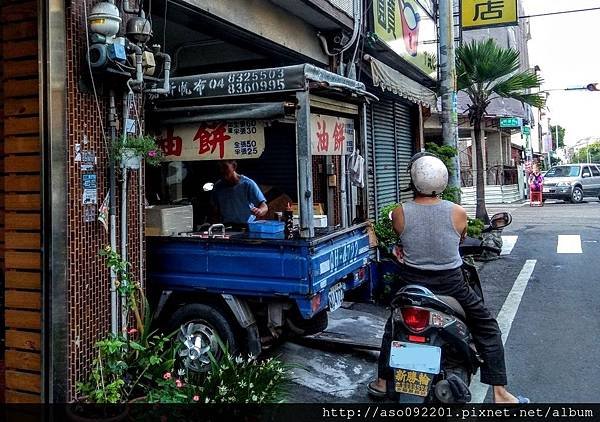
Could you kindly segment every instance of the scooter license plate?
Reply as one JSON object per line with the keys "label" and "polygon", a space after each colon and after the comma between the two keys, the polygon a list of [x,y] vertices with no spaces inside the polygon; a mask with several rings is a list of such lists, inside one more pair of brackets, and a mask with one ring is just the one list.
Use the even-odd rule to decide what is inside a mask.
{"label": "scooter license plate", "polygon": [[425,345],[396,341],[392,341],[389,365],[392,368],[425,373],[434,375],[440,373],[441,353],[441,348],[436,346]]}
{"label": "scooter license plate", "polygon": [[394,380],[395,390],[397,393],[410,394],[423,397],[427,396],[434,376],[440,372],[441,354],[441,348],[435,346],[423,345],[405,342],[393,341],[391,347],[390,359],[389,363],[390,367],[394,368]]}
{"label": "scooter license plate", "polygon": [[395,392],[399,393],[417,395],[415,396],[426,397],[430,389],[433,379],[433,375],[421,372],[413,371],[409,371],[401,369],[396,369],[394,372],[394,378]]}

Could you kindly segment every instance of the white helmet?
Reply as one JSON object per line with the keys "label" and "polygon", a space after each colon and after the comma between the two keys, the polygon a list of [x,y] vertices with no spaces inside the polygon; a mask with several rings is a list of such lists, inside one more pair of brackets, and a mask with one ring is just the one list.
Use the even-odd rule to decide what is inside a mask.
{"label": "white helmet", "polygon": [[411,188],[422,195],[429,196],[434,196],[439,195],[446,189],[448,182],[448,171],[445,165],[440,159],[429,153],[417,153],[411,160],[408,169],[411,179]]}

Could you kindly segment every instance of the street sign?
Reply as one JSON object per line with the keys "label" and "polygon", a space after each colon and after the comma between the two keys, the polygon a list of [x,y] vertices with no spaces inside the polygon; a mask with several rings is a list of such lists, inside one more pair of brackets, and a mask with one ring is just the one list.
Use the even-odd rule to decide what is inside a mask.
{"label": "street sign", "polygon": [[530,126],[523,126],[522,131],[523,134],[525,135],[529,135],[531,134],[531,130]]}
{"label": "street sign", "polygon": [[518,25],[518,13],[517,0],[460,0],[460,6],[461,28],[464,30],[475,29],[479,29],[487,27]]}
{"label": "street sign", "polygon": [[500,118],[499,123],[500,128],[518,128],[522,127],[522,120],[521,118],[513,117],[502,117],[504,118]]}

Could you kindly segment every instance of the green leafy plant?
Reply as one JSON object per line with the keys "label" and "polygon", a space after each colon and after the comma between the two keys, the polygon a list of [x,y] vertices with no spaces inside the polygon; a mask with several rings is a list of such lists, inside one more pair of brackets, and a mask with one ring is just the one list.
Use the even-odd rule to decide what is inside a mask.
{"label": "green leafy plant", "polygon": [[[456,157],[458,153],[457,149],[448,145],[443,145],[441,146],[431,142],[426,144],[426,151],[431,153],[442,160],[448,170],[449,174],[453,174],[456,170],[454,164],[454,157]],[[441,195],[442,199],[450,201],[455,203],[460,204],[461,200],[461,189],[457,187],[448,186]]]}
{"label": "green leafy plant", "polygon": [[140,136],[132,136],[122,137],[118,142],[116,148],[115,155],[119,161],[123,159],[125,155],[132,151],[136,155],[144,159],[147,164],[153,166],[158,166],[163,160],[163,154],[156,142],[156,138],[148,135],[144,135]]}
{"label": "green leafy plant", "polygon": [[388,254],[390,254],[394,245],[398,242],[399,238],[392,226],[392,222],[389,218],[389,213],[398,207],[401,204],[394,203],[385,206],[381,209],[379,219],[373,226],[378,242],[378,246],[381,252]]}
{"label": "green leafy plant", "polygon": [[469,218],[468,221],[467,231],[467,235],[470,237],[477,238],[481,238],[482,230],[483,230],[485,225],[484,225],[483,221],[482,221],[478,219],[473,219]]}
{"label": "green leafy plant", "polygon": [[246,358],[231,355],[224,344],[219,339],[218,343],[223,355],[218,361],[209,351],[211,369],[204,378],[200,390],[203,403],[250,403],[254,404],[271,403],[281,403],[287,396],[287,387],[291,381],[291,371],[293,366],[285,364],[276,358],[269,358],[265,360],[259,360],[251,355]]}
{"label": "green leafy plant", "polygon": [[117,273],[116,287],[123,296],[127,319],[130,312],[134,314],[135,326],[123,333],[112,334],[96,343],[97,354],[93,362],[90,374],[86,381],[78,383],[76,388],[79,394],[85,397],[88,402],[97,403],[122,403],[147,394],[158,386],[158,382],[166,371],[172,370],[175,363],[175,349],[171,335],[159,334],[150,330],[152,317],[147,300],[139,283],[135,281],[129,272],[130,264],[121,258],[119,254],[107,246],[99,254],[106,258],[106,265]]}

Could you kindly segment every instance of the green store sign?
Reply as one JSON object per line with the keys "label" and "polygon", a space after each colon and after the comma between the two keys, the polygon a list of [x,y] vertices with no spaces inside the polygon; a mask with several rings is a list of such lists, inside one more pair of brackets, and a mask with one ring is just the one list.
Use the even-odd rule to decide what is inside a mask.
{"label": "green store sign", "polygon": [[522,127],[522,120],[521,118],[513,117],[506,117],[504,118],[500,118],[499,124],[500,128],[518,128]]}

